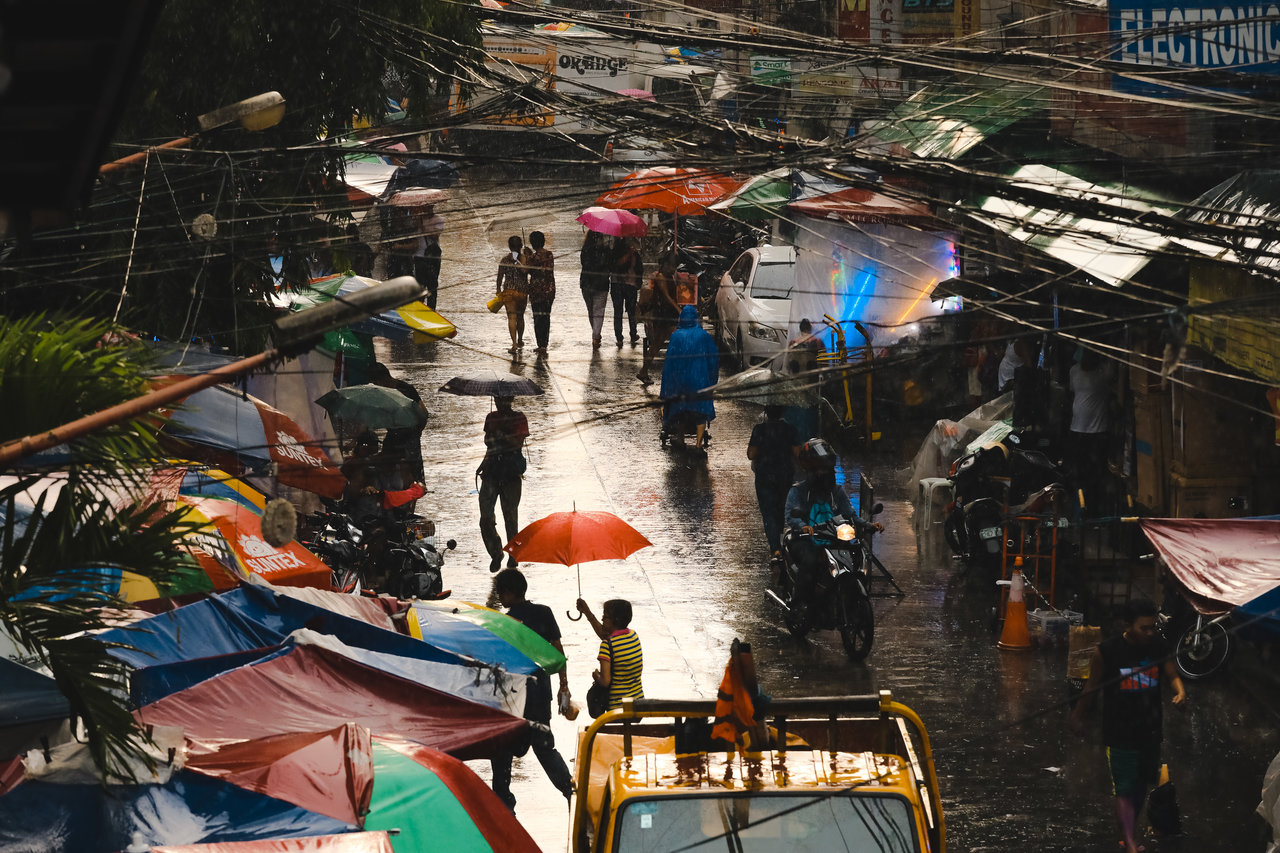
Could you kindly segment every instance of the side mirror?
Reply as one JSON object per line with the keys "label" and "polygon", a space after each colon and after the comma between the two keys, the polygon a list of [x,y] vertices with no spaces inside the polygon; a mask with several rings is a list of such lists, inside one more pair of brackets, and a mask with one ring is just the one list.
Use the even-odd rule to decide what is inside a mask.
{"label": "side mirror", "polygon": [[884,507],[882,503],[877,502],[873,506],[870,513],[871,517],[873,517],[883,512],[884,511]]}

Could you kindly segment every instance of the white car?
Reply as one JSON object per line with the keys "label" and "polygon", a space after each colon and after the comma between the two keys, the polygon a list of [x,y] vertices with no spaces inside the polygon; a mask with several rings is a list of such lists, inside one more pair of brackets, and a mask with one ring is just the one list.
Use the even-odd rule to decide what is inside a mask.
{"label": "white car", "polygon": [[770,360],[787,347],[792,292],[796,279],[796,250],[794,246],[764,245],[744,251],[722,277],[716,296],[716,305],[718,314],[717,331],[721,344],[736,355],[741,366],[754,366]]}

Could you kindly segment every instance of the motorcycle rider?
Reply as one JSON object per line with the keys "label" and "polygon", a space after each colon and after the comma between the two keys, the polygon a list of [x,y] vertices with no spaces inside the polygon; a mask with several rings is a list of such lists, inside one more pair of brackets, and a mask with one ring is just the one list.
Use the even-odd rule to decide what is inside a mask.
{"label": "motorcycle rider", "polygon": [[839,456],[823,438],[812,438],[803,445],[797,458],[804,477],[792,486],[786,501],[786,520],[792,533],[784,543],[787,555],[796,568],[796,588],[791,596],[792,610],[797,622],[803,622],[806,608],[820,573],[826,566],[825,547],[833,543],[828,539],[813,535],[814,528],[840,515],[854,527],[857,536],[861,537],[871,531],[882,531],[884,526],[877,522],[865,522],[857,516],[846,493],[836,482],[835,467]]}

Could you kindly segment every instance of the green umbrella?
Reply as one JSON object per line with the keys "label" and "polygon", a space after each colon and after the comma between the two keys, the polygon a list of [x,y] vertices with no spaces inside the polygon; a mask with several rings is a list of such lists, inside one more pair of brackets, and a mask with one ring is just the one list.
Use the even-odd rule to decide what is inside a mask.
{"label": "green umbrella", "polygon": [[[423,612],[432,624],[427,630],[423,630],[418,619],[411,620],[409,626],[411,635],[432,637],[443,642],[439,632],[448,628],[438,619],[430,620],[430,615],[443,616],[479,626],[527,658],[547,673],[558,673],[566,664],[566,657],[536,632],[510,616],[474,603],[462,601],[441,602],[414,600],[413,610]],[[474,657],[491,662],[494,656],[486,653],[482,646],[473,646],[463,650],[451,645],[445,645],[454,650],[464,651]]]}
{"label": "green umbrella", "polygon": [[329,391],[314,402],[327,410],[332,417],[343,421],[359,423],[370,429],[416,428],[423,425],[419,404],[397,390],[376,385],[356,385]]}
{"label": "green umbrella", "polygon": [[812,173],[784,168],[779,168],[753,177],[744,184],[712,205],[708,209],[742,220],[759,220],[781,216],[786,205],[790,202],[824,195],[848,188],[846,184],[838,184]]}

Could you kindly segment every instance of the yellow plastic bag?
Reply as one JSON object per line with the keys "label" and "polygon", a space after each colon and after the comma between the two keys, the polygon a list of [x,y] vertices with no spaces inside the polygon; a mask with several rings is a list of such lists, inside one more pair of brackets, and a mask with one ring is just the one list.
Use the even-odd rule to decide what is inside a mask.
{"label": "yellow plastic bag", "polygon": [[1069,640],[1067,670],[1067,679],[1084,681],[1089,678],[1091,658],[1093,651],[1102,639],[1102,631],[1100,627],[1094,626],[1074,626],[1069,627]]}
{"label": "yellow plastic bag", "polygon": [[502,294],[497,294],[489,299],[486,304],[486,306],[491,313],[498,313],[502,308],[504,304],[504,298]]}

